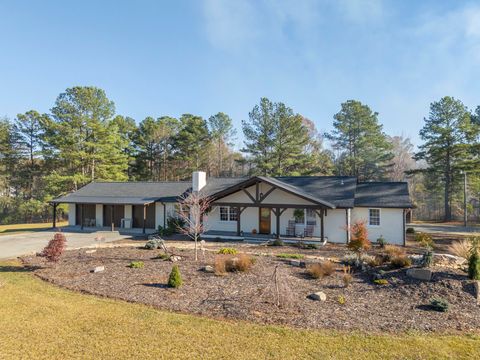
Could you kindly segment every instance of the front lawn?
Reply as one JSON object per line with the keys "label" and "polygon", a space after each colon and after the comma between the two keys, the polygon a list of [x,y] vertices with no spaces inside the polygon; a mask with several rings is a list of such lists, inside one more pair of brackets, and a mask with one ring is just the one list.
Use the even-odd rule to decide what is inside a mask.
{"label": "front lawn", "polygon": [[148,306],[75,293],[41,281],[16,262],[0,263],[0,359],[26,358],[43,359],[94,358],[113,359],[148,358],[205,358],[226,359],[277,358],[281,359],[320,358],[351,359],[353,354],[356,359],[407,359],[441,359],[445,358],[468,359],[480,357],[480,335],[444,335],[412,332],[392,335],[316,330],[301,330],[275,326],[265,326],[239,321],[223,321],[157,310]]}
{"label": "front lawn", "polygon": [[[22,224],[0,225],[0,236],[2,235],[16,233],[32,232],[51,228],[53,223],[49,222],[47,223],[36,223]],[[68,225],[67,220],[62,222],[57,222],[57,227],[60,227]]]}

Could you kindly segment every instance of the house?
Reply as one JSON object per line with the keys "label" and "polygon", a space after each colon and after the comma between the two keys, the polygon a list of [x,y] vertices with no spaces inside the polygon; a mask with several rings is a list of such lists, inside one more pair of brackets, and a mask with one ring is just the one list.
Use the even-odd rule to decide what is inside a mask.
{"label": "house", "polygon": [[203,219],[209,234],[214,237],[230,236],[239,238],[252,237],[304,237],[338,243],[347,243],[350,238],[349,227],[356,220],[366,220],[370,239],[374,241],[382,235],[388,243],[405,245],[405,214],[412,206],[406,182],[358,182],[356,177],[344,176],[297,176],[271,177],[259,176],[236,178],[206,178],[206,173],[193,172],[192,181],[162,182],[93,182],[70,194],[53,200],[54,213],[58,204],[65,203],[69,206],[69,226],[139,229],[143,232],[152,232],[160,226],[166,227],[168,217],[175,217],[180,208],[179,199],[193,190],[211,199],[211,210]]}

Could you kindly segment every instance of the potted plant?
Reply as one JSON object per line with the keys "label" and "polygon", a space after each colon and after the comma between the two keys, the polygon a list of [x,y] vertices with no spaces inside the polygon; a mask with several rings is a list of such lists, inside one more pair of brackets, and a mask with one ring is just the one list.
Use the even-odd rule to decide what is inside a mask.
{"label": "potted plant", "polygon": [[257,234],[257,231],[254,227],[251,232],[253,233],[251,234]]}

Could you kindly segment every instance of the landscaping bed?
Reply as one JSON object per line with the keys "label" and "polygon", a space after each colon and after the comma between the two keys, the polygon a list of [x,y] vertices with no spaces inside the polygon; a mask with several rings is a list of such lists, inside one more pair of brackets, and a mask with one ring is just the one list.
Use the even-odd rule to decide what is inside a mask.
{"label": "landscaping bed", "polygon": [[[230,272],[224,275],[218,275],[201,270],[206,265],[214,265],[216,252],[223,244],[209,244],[204,258],[200,250],[197,263],[192,249],[168,248],[183,259],[177,262],[183,279],[183,285],[175,290],[166,286],[173,263],[155,257],[162,251],[133,248],[100,248],[92,253],[82,250],[67,251],[55,265],[46,262],[43,257],[26,257],[22,260],[28,265],[37,266],[35,274],[43,279],[72,290],[147,304],[164,309],[213,317],[245,320],[262,323],[281,324],[303,328],[323,328],[343,330],[359,330],[373,332],[396,332],[408,330],[436,331],[440,332],[475,331],[480,330],[480,307],[475,302],[473,285],[462,270],[434,267],[432,281],[425,282],[407,277],[405,269],[390,269],[384,265],[383,278],[388,281],[387,285],[374,284],[370,271],[358,271],[353,273],[353,282],[345,288],[342,278],[342,265],[337,263],[337,269],[332,275],[313,280],[304,268],[290,265],[290,260],[276,256],[282,254],[302,254],[307,264],[321,258],[340,258],[348,252],[344,246],[329,245],[320,249],[300,249],[290,246],[272,247],[229,244],[243,252],[254,255],[255,262],[248,272]],[[432,298],[443,298],[450,304],[448,312],[433,312],[428,306]],[[326,293],[326,301],[312,301],[307,296],[319,291]],[[134,261],[143,261],[143,268],[128,267]],[[97,266],[104,266],[106,270],[96,273],[90,272]]]}

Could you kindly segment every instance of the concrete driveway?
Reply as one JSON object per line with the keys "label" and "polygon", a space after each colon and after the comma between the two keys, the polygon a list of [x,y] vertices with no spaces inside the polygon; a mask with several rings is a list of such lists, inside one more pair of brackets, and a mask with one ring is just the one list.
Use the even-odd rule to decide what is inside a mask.
{"label": "concrete driveway", "polygon": [[[45,230],[41,231],[0,236],[0,259],[15,258],[24,255],[33,254],[42,250],[47,245],[49,240],[53,238],[54,231]],[[61,230],[65,233],[67,240],[67,248],[72,249],[84,247],[88,247],[107,242],[111,242],[123,239],[130,239],[133,235],[122,235],[117,232],[105,231],[83,232],[76,232],[67,228]],[[101,238],[101,240],[96,240],[96,238]]]}
{"label": "concrete driveway", "polygon": [[413,223],[411,224],[407,224],[406,228],[412,227],[418,232],[423,232],[435,234],[436,233],[445,233],[455,235],[472,236],[478,236],[480,232],[480,228],[471,226],[465,227],[461,225],[450,224],[432,223],[421,223],[417,224]]}

